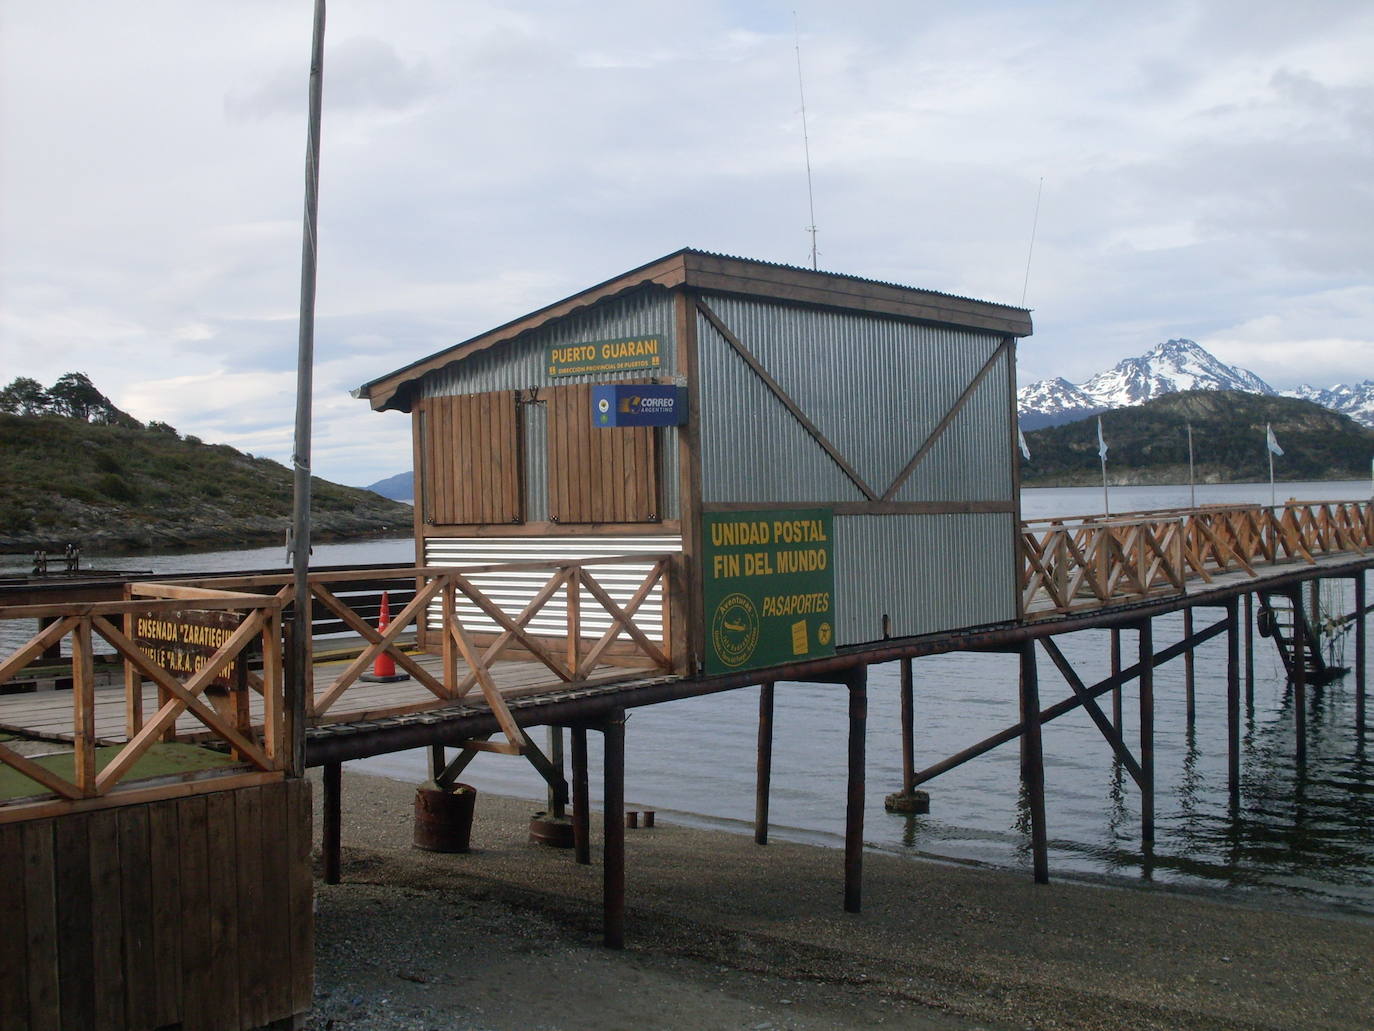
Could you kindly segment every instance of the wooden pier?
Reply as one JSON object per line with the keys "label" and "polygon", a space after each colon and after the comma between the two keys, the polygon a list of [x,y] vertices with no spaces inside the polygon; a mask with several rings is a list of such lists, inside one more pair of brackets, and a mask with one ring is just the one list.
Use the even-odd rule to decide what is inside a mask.
{"label": "wooden pier", "polygon": [[[1325,671],[1312,663],[1317,637],[1306,616],[1308,584],[1338,577],[1355,582],[1355,610],[1338,618],[1354,627],[1357,723],[1365,727],[1366,571],[1374,562],[1374,510],[1365,502],[1212,508],[1023,524],[1022,618],[948,633],[877,641],[806,662],[714,676],[684,669],[677,644],[679,555],[634,556],[643,572],[626,581],[616,559],[317,572],[310,580],[317,660],[302,702],[304,753],[292,756],[281,668],[282,614],[294,601],[287,577],[264,575],[125,584],[118,599],[6,606],[0,618],[35,620],[40,629],[0,664],[0,684],[65,640],[74,689],[0,695],[0,762],[30,785],[0,803],[0,828],[11,863],[27,856],[20,891],[30,939],[40,946],[3,993],[6,1027],[61,1007],[63,1014],[109,1005],[112,973],[95,963],[86,982],[65,958],[99,954],[102,931],[73,920],[55,871],[69,869],[93,892],[84,902],[132,913],[144,898],[166,895],[156,872],[167,864],[148,852],[149,883],[102,874],[113,839],[133,858],[171,834],[186,857],[171,901],[121,927],[121,954],[132,964],[144,934],[167,934],[226,887],[240,900],[241,971],[253,970],[251,925],[269,926],[267,887],[235,860],[236,841],[286,877],[287,895],[273,898],[308,924],[302,898],[304,802],[292,769],[324,766],[325,870],[331,880],[339,877],[339,763],[417,746],[431,749],[435,781],[448,784],[479,751],[522,756],[534,764],[561,800],[572,796],[578,861],[589,863],[586,732],[605,735],[605,941],[615,947],[624,940],[623,764],[626,709],[761,685],[756,840],[767,841],[772,684],[787,680],[829,681],[846,687],[850,701],[844,907],[860,909],[868,665],[901,661],[904,714],[911,713],[912,661],[921,656],[968,649],[1019,654],[1021,719],[1004,730],[918,771],[912,764],[914,719],[904,715],[904,794],[1003,743],[1021,743],[1036,881],[1048,880],[1040,727],[1075,708],[1084,707],[1141,794],[1141,840],[1148,853],[1154,832],[1153,670],[1220,636],[1227,641],[1228,782],[1233,802],[1239,799],[1239,709],[1257,628],[1279,649],[1296,691],[1294,761],[1304,759],[1303,694]],[[198,671],[178,678],[151,642],[139,639],[139,618],[177,619],[188,610],[233,615]],[[308,1006],[308,979],[288,963],[282,981],[215,989],[235,996],[236,1013],[281,1019]],[[1089,627],[1111,630],[1112,674],[1084,683],[1054,639]],[[184,974],[174,988],[127,986],[127,1012],[169,992],[185,1007],[202,1003],[193,943],[180,932]],[[547,724],[571,733],[571,770],[542,752],[528,731]],[[187,746],[213,752],[218,762],[186,773],[159,768],[158,752]],[[95,688],[93,655],[99,641],[123,660],[124,684]],[[1182,611],[1185,638],[1156,650],[1151,629],[1155,616]],[[1132,747],[1121,731],[1122,692],[1135,684],[1141,737]],[[1050,703],[1038,673],[1037,652],[1049,657],[1071,693]],[[369,682],[364,674],[384,652],[405,672],[395,683]],[[398,599],[398,614],[384,632],[372,626],[382,589]],[[517,573],[528,583],[518,599],[481,585]],[[1137,636],[1133,654],[1123,652],[1122,630]],[[60,755],[30,758],[36,741]]]}

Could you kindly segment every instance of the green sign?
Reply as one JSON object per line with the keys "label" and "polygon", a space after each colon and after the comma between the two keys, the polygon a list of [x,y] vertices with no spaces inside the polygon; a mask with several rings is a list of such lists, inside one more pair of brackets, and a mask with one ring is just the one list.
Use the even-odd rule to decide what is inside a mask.
{"label": "green sign", "polygon": [[706,673],[716,674],[790,663],[834,654],[834,577],[832,564],[833,514],[828,508],[703,514],[703,574],[706,628]]}
{"label": "green sign", "polygon": [[548,375],[552,377],[587,374],[601,374],[640,369],[660,369],[664,363],[664,342],[658,336],[645,336],[549,347],[546,354]]}

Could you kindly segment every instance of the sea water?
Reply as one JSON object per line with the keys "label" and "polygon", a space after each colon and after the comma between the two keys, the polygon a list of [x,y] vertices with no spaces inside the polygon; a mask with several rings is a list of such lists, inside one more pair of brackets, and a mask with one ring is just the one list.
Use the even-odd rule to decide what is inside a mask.
{"label": "sea water", "polygon": [[[1155,883],[1275,903],[1309,904],[1374,913],[1374,763],[1355,729],[1353,675],[1308,693],[1306,764],[1294,759],[1294,699],[1271,641],[1256,636],[1253,704],[1242,703],[1241,804],[1230,808],[1226,781],[1225,636],[1221,634],[1196,652],[1196,720],[1186,721],[1182,658],[1158,667],[1155,674],[1156,841],[1149,856],[1141,850],[1139,791],[1082,708],[1044,725],[1050,873],[1122,884]],[[1014,741],[928,782],[931,813],[917,817],[888,814],[882,798],[901,786],[898,664],[870,667],[865,840],[870,849],[1030,872],[1029,816],[1019,789],[1019,751]],[[628,807],[655,809],[661,819],[746,833],[752,829],[758,690],[750,689],[630,710],[626,731],[626,795]],[[772,836],[839,847],[843,842],[847,762],[847,692],[840,685],[777,684],[770,815]],[[956,653],[914,660],[916,767],[923,768],[1018,721],[1018,670],[1015,656]],[[187,573],[282,566],[281,548],[86,560],[90,566]],[[527,763],[484,753],[467,768],[463,779],[481,791],[529,797],[532,810],[543,806],[544,783]],[[1101,488],[1025,489],[1022,515],[1028,519],[1102,512]],[[312,561],[319,566],[413,561],[413,542],[404,539],[316,547]],[[1055,638],[1085,683],[1109,674],[1109,633],[1100,629]],[[1113,512],[1183,507],[1191,502],[1185,486],[1112,488],[1107,502]],[[1369,482],[1279,484],[1278,500],[1356,500],[1370,497]],[[417,750],[351,763],[363,771],[419,782],[427,776],[428,752]],[[1269,503],[1269,484],[1199,485],[1197,504]],[[1042,708],[1072,694],[1051,665],[1040,659]],[[1181,613],[1154,620],[1154,647],[1160,650],[1182,637]],[[1139,723],[1134,685],[1126,686],[1123,731],[1133,752],[1138,749]],[[1353,586],[1345,580],[1324,587],[1324,602],[1337,614],[1353,609]],[[1330,657],[1346,665],[1353,661],[1353,638],[1329,640]],[[1122,631],[1123,664],[1135,660],[1135,633]],[[1221,617],[1219,609],[1196,612],[1196,630]],[[588,739],[594,770],[599,768],[599,734]]]}

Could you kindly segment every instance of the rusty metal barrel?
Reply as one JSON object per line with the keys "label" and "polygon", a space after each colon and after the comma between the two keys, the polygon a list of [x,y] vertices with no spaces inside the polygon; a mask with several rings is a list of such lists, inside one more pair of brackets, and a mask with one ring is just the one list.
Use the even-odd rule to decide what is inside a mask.
{"label": "rusty metal barrel", "polygon": [[558,848],[571,848],[574,842],[573,822],[566,816],[561,817],[555,816],[545,811],[535,812],[529,823],[529,843]]}
{"label": "rusty metal barrel", "polygon": [[417,788],[414,809],[414,846],[425,850],[449,853],[468,852],[477,791],[471,785],[458,783],[449,788],[438,787],[432,780]]}

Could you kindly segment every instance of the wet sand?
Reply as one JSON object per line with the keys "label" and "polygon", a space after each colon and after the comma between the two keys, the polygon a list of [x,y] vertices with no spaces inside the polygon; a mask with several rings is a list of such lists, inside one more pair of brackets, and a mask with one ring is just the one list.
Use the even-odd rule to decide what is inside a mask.
{"label": "wet sand", "polygon": [[528,818],[540,803],[479,794],[471,853],[445,856],[411,847],[414,786],[344,771],[343,884],[317,886],[317,992],[311,1027],[323,1031],[461,1028],[522,1029],[854,1028],[891,1027],[949,1031],[1048,1028],[1121,1029],[1366,1029],[1374,1025],[1374,919],[1344,914],[1267,909],[1156,888],[1116,888],[1060,881],[1036,887],[1027,876],[869,852],[864,859],[864,912],[844,914],[842,854],[834,849],[779,841],[760,848],[747,836],[668,825],[626,831],[626,949],[618,953],[601,947],[600,827],[593,816],[593,866],[577,866],[570,852],[526,843]]}

